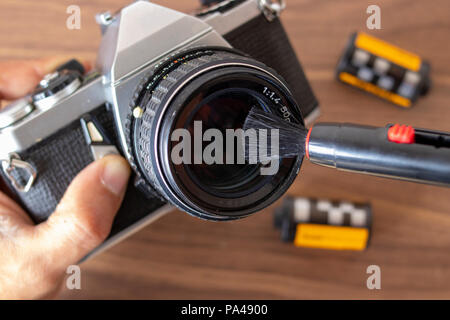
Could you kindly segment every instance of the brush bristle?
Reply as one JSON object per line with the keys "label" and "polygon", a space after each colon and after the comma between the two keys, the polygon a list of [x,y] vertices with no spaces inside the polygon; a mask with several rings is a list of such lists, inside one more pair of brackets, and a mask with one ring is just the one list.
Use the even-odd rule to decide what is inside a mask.
{"label": "brush bristle", "polygon": [[[274,155],[268,154],[269,157],[274,158],[293,158],[299,156],[303,157],[305,153],[305,144],[307,133],[307,129],[302,125],[293,123],[285,120],[273,114],[265,112],[258,107],[254,107],[249,113],[244,124],[243,130],[253,129],[257,130],[261,140],[261,134],[267,132],[267,137],[268,145],[267,149],[270,153],[271,147],[271,137],[274,131],[271,131],[278,129],[279,138],[278,143],[279,148],[278,153]],[[246,140],[245,142],[246,158],[258,157],[258,146],[254,145],[255,141]]]}

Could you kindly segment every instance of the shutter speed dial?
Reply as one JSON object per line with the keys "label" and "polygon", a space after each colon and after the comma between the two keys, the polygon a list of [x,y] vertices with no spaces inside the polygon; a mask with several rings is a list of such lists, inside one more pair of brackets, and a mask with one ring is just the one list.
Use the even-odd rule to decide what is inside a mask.
{"label": "shutter speed dial", "polygon": [[49,74],[44,77],[38,85],[32,98],[35,106],[41,110],[47,110],[63,99],[75,92],[82,84],[81,80],[80,73],[76,71],[66,70],[61,70]]}

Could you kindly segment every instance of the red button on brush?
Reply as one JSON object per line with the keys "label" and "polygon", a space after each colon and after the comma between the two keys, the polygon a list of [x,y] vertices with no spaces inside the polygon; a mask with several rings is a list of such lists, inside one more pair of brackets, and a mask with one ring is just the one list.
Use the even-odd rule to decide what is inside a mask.
{"label": "red button on brush", "polygon": [[311,133],[313,128],[312,126],[308,132],[305,143],[305,152],[307,159],[310,159],[309,152],[309,144]]}
{"label": "red button on brush", "polygon": [[404,125],[395,124],[395,125],[388,129],[388,140],[392,142],[403,144],[411,144],[415,143],[415,131],[413,127]]}

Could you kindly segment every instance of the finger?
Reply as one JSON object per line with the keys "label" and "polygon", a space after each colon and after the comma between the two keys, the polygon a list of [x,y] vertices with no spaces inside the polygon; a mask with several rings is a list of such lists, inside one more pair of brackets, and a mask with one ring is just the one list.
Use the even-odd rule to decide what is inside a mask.
{"label": "finger", "polygon": [[20,220],[22,222],[28,225],[33,225],[33,223],[31,219],[19,205],[5,194],[2,192],[0,192],[0,215],[5,214],[17,216]]}
{"label": "finger", "polygon": [[[0,176],[0,217],[9,216],[8,221],[12,222],[17,225],[17,227],[28,226],[35,225],[30,217],[22,208],[16,201],[20,201],[18,196],[8,187],[4,179]],[[5,219],[2,220],[5,221]]]}
{"label": "finger", "polygon": [[0,192],[0,239],[16,239],[21,236],[27,236],[32,229],[34,225],[31,219],[22,209],[19,205],[9,198],[4,194]]}
{"label": "finger", "polygon": [[[47,58],[32,60],[21,61],[17,60],[0,62],[0,99],[12,100],[17,99],[31,92],[45,75],[54,71],[60,65],[70,60],[67,56],[56,56]],[[91,66],[89,62],[84,62],[83,64],[87,70],[90,70]]]}
{"label": "finger", "polygon": [[56,210],[45,223],[37,226],[32,243],[37,243],[39,247],[35,249],[47,256],[50,265],[65,268],[69,265],[78,263],[82,258],[104,241],[109,234],[113,221],[123,199],[130,173],[130,168],[126,160],[118,156],[108,156],[103,159],[93,163],[81,172],[70,185],[63,198]]}

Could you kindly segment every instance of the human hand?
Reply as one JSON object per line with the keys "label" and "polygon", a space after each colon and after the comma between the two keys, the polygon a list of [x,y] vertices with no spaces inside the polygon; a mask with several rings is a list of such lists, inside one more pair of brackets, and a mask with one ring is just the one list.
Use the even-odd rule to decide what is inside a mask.
{"label": "human hand", "polygon": [[[76,263],[105,240],[110,231],[114,217],[120,206],[123,199],[130,173],[130,169],[126,160],[118,156],[108,156],[84,168],[72,182],[55,211],[46,222],[36,226],[18,204],[0,192],[0,299],[26,299],[49,298],[55,295],[61,287],[67,267]],[[0,62],[0,99],[10,100],[19,98],[31,92],[44,75],[52,71],[58,66],[69,59],[63,58],[50,58],[41,60]]]}

